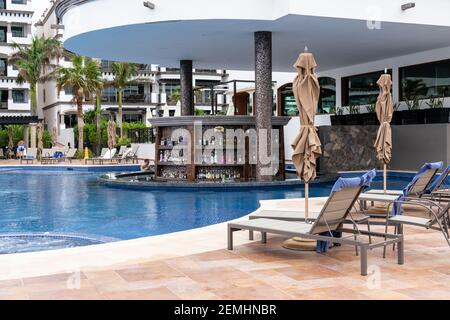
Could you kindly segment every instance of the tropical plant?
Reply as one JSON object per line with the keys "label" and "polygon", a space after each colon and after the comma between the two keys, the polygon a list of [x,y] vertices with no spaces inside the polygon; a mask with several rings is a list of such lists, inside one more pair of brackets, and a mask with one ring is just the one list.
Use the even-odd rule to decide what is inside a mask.
{"label": "tropical plant", "polygon": [[17,82],[20,83],[28,82],[30,85],[31,112],[33,116],[37,115],[37,84],[45,82],[53,77],[51,59],[62,56],[64,51],[60,41],[53,38],[37,37],[33,37],[30,45],[21,45],[16,43],[12,43],[12,47],[15,51],[8,60],[18,68],[18,73]]}
{"label": "tropical plant", "polygon": [[405,100],[405,104],[406,104],[408,110],[419,110],[421,106],[421,102],[417,97],[413,97],[412,99]]}
{"label": "tropical plant", "polygon": [[78,131],[79,131],[78,138],[78,149],[82,152],[84,145],[84,124],[83,103],[86,98],[93,95],[103,85],[101,78],[102,74],[100,65],[97,61],[87,58],[81,56],[75,55],[72,60],[72,67],[58,67],[56,70],[56,82],[58,91],[61,91],[65,87],[71,87],[72,89],[73,100],[77,107]]}
{"label": "tropical plant", "polygon": [[345,108],[346,107],[336,107],[336,115],[339,115],[340,116],[344,114]]}
{"label": "tropical plant", "polygon": [[125,88],[130,81],[135,78],[138,72],[138,65],[131,63],[113,62],[112,65],[113,79],[112,84],[116,89],[118,93],[118,124],[120,131],[120,137],[124,136],[123,135],[123,109],[122,111],[123,105],[123,93]]}
{"label": "tropical plant", "polygon": [[375,103],[367,105],[367,107],[366,108],[368,113],[375,113],[376,111],[376,104]]}
{"label": "tropical plant", "polygon": [[427,101],[426,104],[430,107],[428,108],[434,109],[443,108],[444,106],[444,97],[431,97],[428,103]]}
{"label": "tropical plant", "polygon": [[206,115],[205,111],[200,109],[197,109],[196,107],[195,111],[195,115],[198,116],[202,116]]}
{"label": "tropical plant", "polygon": [[356,105],[350,105],[348,106],[349,114],[356,115],[360,113],[360,107]]}

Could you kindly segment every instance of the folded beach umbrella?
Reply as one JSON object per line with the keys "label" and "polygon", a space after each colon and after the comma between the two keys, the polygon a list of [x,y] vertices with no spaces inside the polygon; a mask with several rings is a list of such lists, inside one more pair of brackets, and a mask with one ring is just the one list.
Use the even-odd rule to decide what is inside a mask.
{"label": "folded beach umbrella", "polygon": [[11,151],[14,147],[13,136],[13,130],[12,126],[9,126],[8,129],[8,148],[10,153]]}
{"label": "folded beach umbrella", "polygon": [[116,129],[115,122],[111,120],[109,120],[108,125],[108,147],[110,150],[114,148],[116,144]]}
{"label": "folded beach umbrella", "polygon": [[320,90],[318,79],[315,73],[316,63],[313,54],[308,52],[306,47],[305,52],[300,55],[294,66],[297,70],[298,74],[294,80],[293,85],[293,90],[299,112],[300,120],[300,131],[292,144],[294,152],[292,158],[297,171],[298,176],[305,182],[305,218],[308,219],[309,207],[309,183],[316,178],[316,162],[322,153],[320,140],[314,122],[317,109]]}
{"label": "folded beach umbrella", "polygon": [[43,146],[43,127],[42,123],[38,123],[37,127],[38,139],[38,153],[42,158]]}
{"label": "folded beach umbrella", "polygon": [[[309,215],[309,183],[316,178],[316,162],[322,153],[321,144],[317,131],[317,129],[314,125],[320,91],[318,79],[315,73],[316,63],[313,55],[305,48],[304,52],[300,54],[294,66],[297,70],[298,74],[294,80],[293,85],[293,91],[299,112],[300,122],[300,132],[292,143],[293,153],[292,159],[298,175],[305,183],[305,211],[304,209],[305,220],[308,221]],[[293,238],[284,243],[282,247],[293,250],[315,250],[315,241],[311,241],[299,238]]]}
{"label": "folded beach umbrella", "polygon": [[374,146],[376,149],[378,160],[382,161],[384,165],[384,191],[387,192],[387,167],[391,160],[392,154],[392,131],[390,123],[391,123],[393,115],[393,106],[391,92],[392,81],[390,74],[383,74],[380,78],[377,83],[380,89],[380,93],[376,105],[376,111],[380,126]]}

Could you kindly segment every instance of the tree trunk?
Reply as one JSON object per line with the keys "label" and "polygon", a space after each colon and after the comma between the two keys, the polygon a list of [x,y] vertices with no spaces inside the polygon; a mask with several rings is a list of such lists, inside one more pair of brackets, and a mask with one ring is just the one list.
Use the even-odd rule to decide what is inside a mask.
{"label": "tree trunk", "polygon": [[35,84],[31,84],[30,87],[30,92],[31,98],[30,96],[31,104],[31,115],[33,116],[37,116],[37,101],[36,86]]}
{"label": "tree trunk", "polygon": [[123,112],[122,108],[123,100],[122,102],[123,96],[123,91],[121,88],[118,92],[118,120],[117,118],[119,129],[120,127],[120,137],[123,137]]}
{"label": "tree trunk", "polygon": [[82,152],[83,152],[84,146],[84,124],[83,105],[83,98],[77,98],[77,108],[78,128],[78,150]]}
{"label": "tree trunk", "polygon": [[102,135],[101,134],[101,99],[100,95],[97,95],[96,100],[96,119],[97,135],[96,134],[97,141],[96,152],[99,156],[101,152]]}

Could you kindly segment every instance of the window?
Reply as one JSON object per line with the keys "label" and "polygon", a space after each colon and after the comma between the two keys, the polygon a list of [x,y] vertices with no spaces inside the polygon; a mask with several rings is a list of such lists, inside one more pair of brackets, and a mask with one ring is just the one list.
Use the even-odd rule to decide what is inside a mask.
{"label": "window", "polygon": [[0,0],[0,9],[6,9],[6,0]]}
{"label": "window", "polygon": [[174,117],[175,115],[175,110],[169,110],[169,117]]}
{"label": "window", "polygon": [[180,97],[180,91],[181,89],[179,81],[175,81],[172,83],[166,83],[165,86],[165,92],[167,96],[167,103],[171,105],[174,105],[179,101]]}
{"label": "window", "polygon": [[117,102],[117,93],[115,88],[111,86],[108,86],[107,88],[106,86],[102,92],[102,102]]}
{"label": "window", "polygon": [[278,103],[280,106],[282,115],[285,116],[298,116],[299,112],[297,107],[295,98],[293,92],[293,83],[289,83],[282,86],[278,89]]}
{"label": "window", "polygon": [[0,107],[3,108],[7,108],[8,106],[8,99],[9,93],[8,95],[8,90],[4,89],[0,89]]}
{"label": "window", "polygon": [[[370,73],[342,78],[342,106],[355,106],[368,105],[376,103],[379,93],[379,88],[377,82],[384,71],[379,71]],[[392,69],[387,72],[392,75]]]}
{"label": "window", "polygon": [[22,37],[26,36],[24,34],[24,27],[22,26],[12,26],[11,28],[12,36],[15,37]]}
{"label": "window", "polygon": [[47,90],[43,89],[43,102],[45,105],[46,101],[46,91]]}
{"label": "window", "polygon": [[450,60],[445,60],[423,64],[404,67],[399,69],[400,79],[400,99],[401,101],[417,99],[426,99],[436,97],[450,97]]}
{"label": "window", "polygon": [[327,114],[331,113],[334,109],[336,105],[336,80],[332,78],[328,77],[322,77],[318,79],[321,90],[320,91],[320,95],[318,105],[318,114]]}
{"label": "window", "polygon": [[64,121],[66,128],[73,128],[77,126],[77,115],[75,114],[65,114],[64,117]]}
{"label": "window", "polygon": [[20,4],[25,5],[27,2],[27,0],[12,0],[12,2],[11,0],[12,4]]}
{"label": "window", "polygon": [[123,116],[124,122],[141,122],[143,121],[143,117],[142,114],[124,114]]}
{"label": "window", "polygon": [[7,28],[5,27],[0,27],[0,42],[2,43],[6,43],[7,41]]}
{"label": "window", "polygon": [[131,84],[133,85],[129,85],[124,89],[123,94],[123,102],[136,103],[143,103],[145,98],[144,91],[144,85],[142,84]]}
{"label": "window", "polygon": [[7,60],[3,58],[1,58],[0,61],[0,76],[7,76]]}
{"label": "window", "polygon": [[12,94],[13,102],[16,103],[26,103],[26,94],[25,90],[12,90]]}

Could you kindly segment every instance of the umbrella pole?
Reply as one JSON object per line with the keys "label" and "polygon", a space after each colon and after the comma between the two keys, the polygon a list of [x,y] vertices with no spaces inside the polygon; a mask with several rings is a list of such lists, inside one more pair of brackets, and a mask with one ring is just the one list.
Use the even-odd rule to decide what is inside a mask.
{"label": "umbrella pole", "polygon": [[305,183],[305,221],[308,222],[309,216],[309,183]]}
{"label": "umbrella pole", "polygon": [[384,193],[387,193],[387,165],[385,162],[384,167],[384,177],[383,175],[384,182],[383,180],[384,186]]}
{"label": "umbrella pole", "polygon": [[[282,246],[286,249],[298,251],[315,251],[316,247],[316,242],[315,240],[305,239],[297,237],[285,241]],[[307,223],[309,219],[309,183],[305,183],[305,210],[304,214],[305,220]]]}

